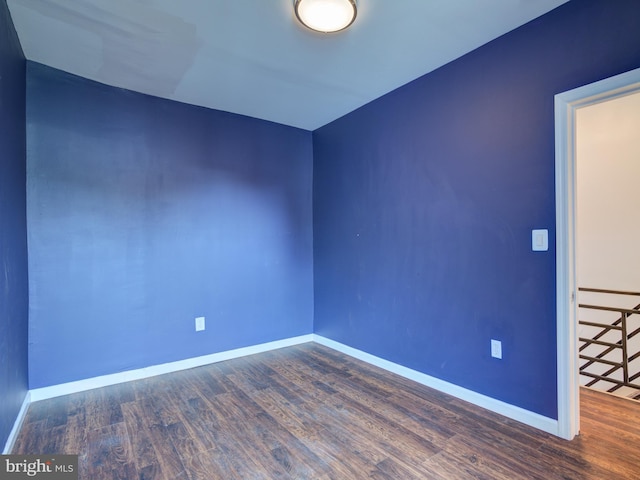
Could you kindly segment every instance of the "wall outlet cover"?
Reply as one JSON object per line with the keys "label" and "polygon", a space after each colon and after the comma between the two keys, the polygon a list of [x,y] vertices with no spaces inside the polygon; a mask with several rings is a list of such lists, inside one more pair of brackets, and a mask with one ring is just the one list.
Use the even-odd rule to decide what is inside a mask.
{"label": "wall outlet cover", "polygon": [[497,340],[491,339],[491,355],[493,358],[502,359],[502,348],[501,341]]}
{"label": "wall outlet cover", "polygon": [[196,317],[195,320],[195,330],[197,331],[201,331],[205,330],[205,317]]}

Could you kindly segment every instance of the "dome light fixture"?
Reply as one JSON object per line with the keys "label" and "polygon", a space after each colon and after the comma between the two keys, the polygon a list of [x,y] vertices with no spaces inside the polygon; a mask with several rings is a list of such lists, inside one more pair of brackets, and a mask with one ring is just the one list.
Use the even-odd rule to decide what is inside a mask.
{"label": "dome light fixture", "polygon": [[294,0],[294,8],[296,16],[301,23],[308,28],[318,32],[327,33],[337,32],[345,29],[353,23],[357,14],[357,9],[356,0]]}

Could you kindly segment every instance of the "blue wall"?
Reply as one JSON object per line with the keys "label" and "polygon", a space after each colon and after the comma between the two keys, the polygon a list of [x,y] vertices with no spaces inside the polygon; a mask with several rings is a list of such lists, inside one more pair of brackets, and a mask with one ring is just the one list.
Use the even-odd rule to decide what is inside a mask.
{"label": "blue wall", "polygon": [[[315,333],[455,384],[551,418],[557,418],[555,290],[554,95],[640,66],[640,2],[636,0],[582,0],[571,2],[518,29],[314,132],[314,199]],[[547,252],[531,252],[531,229],[549,228],[551,249]],[[490,338],[503,341],[503,361],[490,358]]]}
{"label": "blue wall", "polygon": [[[27,167],[30,315],[30,388],[37,388],[311,333],[313,328],[312,213],[312,133],[259,120],[168,101],[109,87],[28,61],[27,66]],[[206,316],[207,331],[195,333],[194,317]]]}
{"label": "blue wall", "polygon": [[28,294],[27,261],[25,159],[25,61],[5,0],[0,0],[0,452],[4,446],[27,391]]}

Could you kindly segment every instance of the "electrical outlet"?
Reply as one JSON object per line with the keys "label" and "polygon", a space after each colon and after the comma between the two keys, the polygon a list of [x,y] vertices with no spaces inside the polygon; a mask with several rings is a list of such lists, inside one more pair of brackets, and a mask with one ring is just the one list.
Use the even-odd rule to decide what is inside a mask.
{"label": "electrical outlet", "polygon": [[195,320],[195,330],[198,331],[204,331],[205,329],[205,317],[196,317]]}
{"label": "electrical outlet", "polygon": [[502,359],[502,346],[501,341],[497,340],[491,339],[491,355],[493,358]]}

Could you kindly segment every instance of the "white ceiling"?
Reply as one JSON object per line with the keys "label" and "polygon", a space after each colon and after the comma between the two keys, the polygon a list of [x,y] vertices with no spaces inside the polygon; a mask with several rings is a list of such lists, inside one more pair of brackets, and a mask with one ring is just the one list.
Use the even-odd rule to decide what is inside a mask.
{"label": "white ceiling", "polygon": [[8,0],[10,11],[27,59],[110,85],[183,102],[250,116],[306,129],[313,130],[547,12],[568,0],[360,0],[357,20],[348,30],[334,34],[314,33],[298,24],[293,13],[293,0]]}

